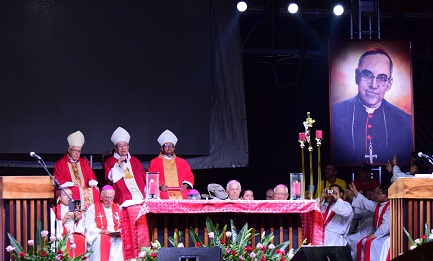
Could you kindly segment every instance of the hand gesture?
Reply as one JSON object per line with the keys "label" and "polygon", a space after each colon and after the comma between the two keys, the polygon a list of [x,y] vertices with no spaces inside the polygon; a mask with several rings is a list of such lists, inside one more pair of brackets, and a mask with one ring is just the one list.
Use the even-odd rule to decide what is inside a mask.
{"label": "hand gesture", "polygon": [[359,194],[358,190],[357,190],[355,185],[353,181],[352,183],[349,184],[349,188],[353,193],[355,198],[356,196],[357,198],[358,192]]}

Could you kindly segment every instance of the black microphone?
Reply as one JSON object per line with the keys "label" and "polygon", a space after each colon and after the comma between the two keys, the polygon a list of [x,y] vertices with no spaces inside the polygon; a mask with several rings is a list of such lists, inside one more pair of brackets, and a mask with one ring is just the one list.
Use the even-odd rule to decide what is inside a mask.
{"label": "black microphone", "polygon": [[419,151],[418,156],[421,157],[428,159],[432,159],[432,157],[428,155],[421,152],[420,153]]}
{"label": "black microphone", "polygon": [[126,160],[125,158],[124,163],[127,163],[127,159]]}
{"label": "black microphone", "polygon": [[42,160],[41,157],[34,152],[32,152],[34,151],[30,152],[30,156],[35,158],[39,160]]}

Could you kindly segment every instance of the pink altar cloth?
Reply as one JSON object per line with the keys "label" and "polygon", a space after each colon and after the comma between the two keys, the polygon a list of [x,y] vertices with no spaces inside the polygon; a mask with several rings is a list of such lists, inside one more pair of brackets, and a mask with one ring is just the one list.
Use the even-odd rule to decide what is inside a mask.
{"label": "pink altar cloth", "polygon": [[315,201],[311,200],[251,200],[241,201],[205,200],[147,200],[142,204],[125,207],[120,211],[121,227],[121,231],[125,257],[126,260],[137,257],[142,246],[150,246],[150,236],[146,216],[147,213],[160,214],[184,214],[207,213],[220,213],[224,212],[229,213],[234,213],[289,214],[300,214],[301,218],[302,233],[302,237],[308,239],[307,243],[314,245],[323,245],[324,241],[323,225],[323,221],[321,213]]}

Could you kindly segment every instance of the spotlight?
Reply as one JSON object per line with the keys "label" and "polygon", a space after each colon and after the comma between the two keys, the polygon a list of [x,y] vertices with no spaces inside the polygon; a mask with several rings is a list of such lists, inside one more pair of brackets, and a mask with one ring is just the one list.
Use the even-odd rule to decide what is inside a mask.
{"label": "spotlight", "polygon": [[288,11],[293,14],[296,13],[297,13],[298,9],[298,5],[295,3],[290,3],[288,6]]}
{"label": "spotlight", "polygon": [[344,12],[344,7],[340,4],[338,4],[334,6],[333,11],[335,15],[339,16],[343,14]]}
{"label": "spotlight", "polygon": [[244,1],[240,1],[239,3],[238,1],[237,7],[238,11],[243,12],[247,9],[247,3]]}

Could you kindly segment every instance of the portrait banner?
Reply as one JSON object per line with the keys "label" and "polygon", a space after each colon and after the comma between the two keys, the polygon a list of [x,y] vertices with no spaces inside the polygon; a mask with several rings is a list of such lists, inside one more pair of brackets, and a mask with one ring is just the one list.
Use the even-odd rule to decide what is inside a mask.
{"label": "portrait banner", "polygon": [[411,58],[411,41],[382,41],[344,40],[342,41],[330,41],[328,46],[329,60],[330,125],[332,158],[334,163],[340,165],[357,165],[361,163],[368,163],[374,165],[383,165],[397,156],[400,163],[408,162],[414,146],[413,88]]}

